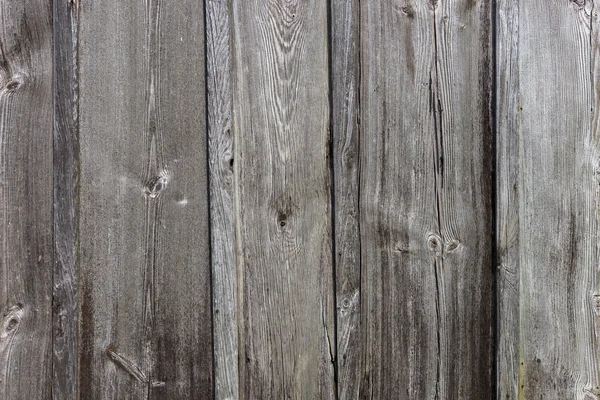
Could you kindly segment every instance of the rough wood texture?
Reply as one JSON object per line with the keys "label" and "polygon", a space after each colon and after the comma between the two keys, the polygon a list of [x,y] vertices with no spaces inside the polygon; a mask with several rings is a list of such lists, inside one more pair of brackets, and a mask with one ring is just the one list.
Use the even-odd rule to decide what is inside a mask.
{"label": "rough wood texture", "polygon": [[232,107],[231,76],[231,21],[229,0],[207,0],[206,7],[207,79],[210,193],[211,229],[211,242],[213,311],[215,395],[215,400],[231,400],[238,399],[239,386],[238,381],[238,339],[237,286],[234,243],[235,232],[234,228],[233,143],[233,135],[231,131]]}
{"label": "rough wood texture", "polygon": [[339,400],[357,399],[359,395],[361,359],[360,326],[360,283],[361,279],[359,217],[360,208],[359,201],[359,89],[360,85],[359,0],[334,0],[330,2],[331,12],[331,89],[334,195],[334,218],[337,320],[337,350],[338,386]]}
{"label": "rough wood texture", "polygon": [[496,79],[497,133],[497,192],[496,209],[497,231],[496,241],[497,251],[497,336],[496,363],[497,399],[517,399],[519,379],[519,257],[520,253],[518,243],[520,229],[519,224],[518,188],[519,182],[519,162],[520,148],[518,127],[519,111],[518,47],[519,8],[517,0],[499,0],[497,4],[496,17],[496,34],[498,39],[496,43],[496,55],[497,71]]}
{"label": "rough wood texture", "polygon": [[491,2],[437,1],[426,2],[361,2],[361,169],[360,186],[362,261],[362,311],[364,358],[360,392],[362,398],[385,399],[395,398],[484,399],[492,398],[492,321],[493,171],[491,112]]}
{"label": "rough wood texture", "polygon": [[77,258],[78,198],[79,143],[77,125],[77,3],[69,1],[53,1],[54,85],[54,274],[53,297],[53,374],[52,397],[57,400],[66,399],[76,399],[78,387],[77,381],[78,359],[77,355],[78,341],[78,311],[76,287]]}
{"label": "rough wood texture", "polygon": [[233,0],[234,30],[234,113],[236,208],[236,230],[240,335],[240,397],[244,399],[315,399],[334,398],[335,391],[333,361],[335,354],[330,178],[329,159],[328,49],[327,9],[324,1]]}
{"label": "rough wood texture", "polygon": [[79,380],[81,397],[97,399],[127,398],[172,399],[207,399],[212,397],[212,341],[207,166],[205,116],[204,12],[202,1],[184,0],[174,6],[164,1],[98,1],[79,3],[80,152],[80,307]]}
{"label": "rough wood texture", "polygon": [[505,285],[501,287],[500,300],[512,311],[501,314],[500,343],[515,343],[510,347],[499,347],[499,394],[502,398],[597,399],[600,394],[598,335],[599,331],[598,218],[599,140],[598,109],[598,12],[589,1],[551,2],[537,0],[526,2],[503,1],[500,5],[500,26],[511,23],[516,43],[498,54],[499,74],[507,78],[499,80],[499,156],[499,214],[501,273]]}
{"label": "rough wood texture", "polygon": [[53,263],[52,224],[52,10],[50,2],[38,0],[0,1],[0,244],[0,398],[15,400],[38,400],[50,398],[52,382],[52,268]]}

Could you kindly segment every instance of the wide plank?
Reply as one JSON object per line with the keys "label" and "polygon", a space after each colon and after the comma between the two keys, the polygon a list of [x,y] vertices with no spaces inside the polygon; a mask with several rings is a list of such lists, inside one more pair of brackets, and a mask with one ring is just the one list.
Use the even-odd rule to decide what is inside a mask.
{"label": "wide plank", "polygon": [[52,40],[52,11],[51,2],[39,0],[0,1],[0,277],[0,398],[14,400],[47,400],[51,397],[52,377],[52,284],[53,258],[52,161],[53,157]]}
{"label": "wide plank", "polygon": [[233,84],[235,210],[236,214],[236,259],[238,275],[238,303],[240,370],[240,399],[318,399],[335,398],[334,374],[335,346],[329,144],[328,57],[327,3],[322,1],[233,0],[233,37],[234,61]]}
{"label": "wide plank", "polygon": [[403,398],[474,399],[492,398],[493,334],[493,161],[491,31],[491,1],[456,1],[399,2],[387,0],[379,2],[361,2],[361,51],[360,208],[363,354],[360,398],[379,399]]}
{"label": "wide plank", "polygon": [[211,312],[205,80],[204,6],[201,1],[183,0],[175,6],[163,0],[79,2],[79,47],[80,201],[80,262],[79,303],[80,307],[79,376],[80,393],[83,398],[104,399],[120,398],[185,399],[212,398],[212,329]]}
{"label": "wide plank", "polygon": [[[500,10],[505,10],[504,18],[513,17],[513,51],[499,52],[499,74],[510,78],[499,80],[499,93],[518,93],[517,100],[500,97],[498,114],[506,116],[499,125],[499,214],[499,250],[502,281],[510,284],[500,288],[500,301],[518,312],[500,314],[500,343],[515,343],[512,348],[501,348],[498,372],[499,395],[503,398],[594,399],[600,397],[600,377],[598,373],[600,354],[598,343],[600,315],[598,205],[600,146],[598,98],[598,6],[588,1],[550,1],[535,0],[526,2],[502,1]],[[509,15],[508,7],[519,8]]]}

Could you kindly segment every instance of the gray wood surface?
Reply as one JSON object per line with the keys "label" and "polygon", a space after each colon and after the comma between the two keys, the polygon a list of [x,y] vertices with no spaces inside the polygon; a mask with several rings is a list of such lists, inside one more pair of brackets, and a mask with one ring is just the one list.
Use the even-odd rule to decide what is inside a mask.
{"label": "gray wood surface", "polygon": [[504,398],[595,399],[600,395],[598,328],[600,310],[598,298],[598,178],[599,174],[598,95],[598,9],[591,2],[579,1],[566,2],[537,0],[520,3],[504,0],[500,4],[500,24],[513,32],[511,45],[498,54],[499,80],[499,172],[499,244],[501,280],[499,299],[510,312],[500,309],[500,343],[513,344],[499,348],[499,395]]}
{"label": "gray wood surface", "polygon": [[231,61],[232,50],[231,35],[231,14],[229,0],[208,0],[206,5],[207,94],[210,191],[212,276],[215,394],[215,400],[233,400],[239,398],[238,370],[238,330],[237,279],[234,244],[234,190],[233,169],[235,161],[233,157]]}
{"label": "gray wood surface", "polygon": [[318,0],[284,2],[255,0],[233,0],[234,91],[233,106],[235,147],[236,237],[240,334],[240,397],[244,399],[282,398],[311,399],[334,398],[335,387],[334,378],[335,341],[334,316],[329,144],[328,59],[327,3]]}
{"label": "gray wood surface", "polygon": [[359,190],[360,146],[359,139],[360,61],[359,0],[334,0],[330,2],[331,12],[331,50],[331,128],[334,187],[334,227],[336,283],[338,396],[340,400],[357,399],[359,394],[361,361],[360,296],[361,281],[359,215],[360,217]]}
{"label": "gray wood surface", "polygon": [[170,3],[158,0],[117,2],[103,0],[79,3],[79,85],[80,161],[80,306],[79,381],[81,397],[93,399],[131,398],[168,399],[206,399],[212,397],[212,340],[206,134],[204,12],[202,2],[186,0],[173,7]]}
{"label": "gray wood surface", "polygon": [[78,253],[77,248],[78,213],[78,171],[79,157],[77,93],[77,3],[70,1],[54,1],[53,6],[53,26],[54,132],[53,156],[54,174],[54,265],[52,306],[53,316],[53,335],[52,340],[53,354],[52,397],[57,400],[66,399],[76,399],[78,388],[77,376],[78,366],[78,315],[77,288]]}
{"label": "gray wood surface", "polygon": [[49,399],[51,394],[52,358],[52,277],[53,253],[52,230],[52,14],[51,3],[39,0],[0,1],[0,242],[0,399],[27,400]]}
{"label": "gray wood surface", "polygon": [[360,392],[362,398],[385,399],[395,398],[484,399],[492,397],[492,339],[493,163],[491,31],[491,2],[433,1],[427,2],[361,2],[361,138],[360,217],[362,252],[362,317],[364,358]]}

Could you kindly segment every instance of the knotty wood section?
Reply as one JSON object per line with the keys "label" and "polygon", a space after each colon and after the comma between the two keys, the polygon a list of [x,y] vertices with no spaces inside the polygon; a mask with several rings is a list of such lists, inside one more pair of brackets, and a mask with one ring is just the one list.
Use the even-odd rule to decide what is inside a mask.
{"label": "knotty wood section", "polygon": [[332,0],[330,4],[331,10],[330,26],[331,38],[331,79],[332,135],[334,191],[334,219],[337,321],[337,347],[338,389],[339,399],[357,399],[359,394],[361,361],[360,294],[361,267],[360,263],[359,202],[359,93],[360,85],[359,0]]}
{"label": "knotty wood section", "polygon": [[233,400],[238,398],[239,387],[238,380],[238,338],[237,275],[235,262],[234,197],[233,167],[235,162],[233,155],[231,69],[232,65],[231,16],[229,0],[208,0],[206,4],[207,82],[210,191],[213,314],[215,400]]}
{"label": "knotty wood section", "polygon": [[361,46],[360,219],[362,251],[362,321],[364,354],[360,398],[386,399],[395,398],[484,399],[493,397],[492,275],[493,229],[493,163],[491,31],[491,1],[431,1],[401,3],[393,1],[361,2]]}
{"label": "knotty wood section", "polygon": [[52,268],[53,262],[52,217],[52,10],[50,3],[40,0],[0,1],[0,247],[0,399],[28,400],[49,399],[51,394],[52,352]]}
{"label": "knotty wood section", "polygon": [[233,0],[234,82],[234,160],[238,294],[240,330],[240,399],[282,398],[315,399],[333,398],[335,389],[333,361],[335,356],[331,210],[329,155],[328,59],[327,4],[322,1]]}
{"label": "knotty wood section", "polygon": [[78,258],[77,243],[78,217],[78,174],[79,152],[77,94],[77,3],[72,1],[53,1],[53,32],[54,123],[54,255],[53,314],[53,368],[52,395],[54,399],[76,399],[78,390],[77,374],[78,368],[78,320],[77,283]]}
{"label": "knotty wood section", "polygon": [[[498,394],[501,398],[596,399],[600,394],[598,331],[600,310],[598,232],[599,159],[600,141],[598,118],[598,9],[591,2],[581,1],[564,2],[535,0],[529,2],[501,1],[499,5],[499,25],[514,32],[512,39],[498,54],[499,79],[498,84],[499,128],[498,132],[499,154],[498,234],[500,261],[500,301],[509,312],[500,309],[499,349]],[[511,348],[504,343],[516,343]]]}
{"label": "knotty wood section", "polygon": [[165,1],[99,1],[79,2],[80,152],[80,296],[79,382],[81,397],[89,398],[209,399],[212,395],[212,341],[207,166],[206,141],[204,12],[202,1],[184,0],[175,5]]}

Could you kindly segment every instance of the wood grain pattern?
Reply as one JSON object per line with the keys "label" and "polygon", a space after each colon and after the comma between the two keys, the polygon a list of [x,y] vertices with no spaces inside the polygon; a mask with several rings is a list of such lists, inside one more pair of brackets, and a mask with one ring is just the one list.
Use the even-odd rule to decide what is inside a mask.
{"label": "wood grain pattern", "polygon": [[232,112],[231,57],[232,53],[231,40],[231,20],[229,0],[207,0],[206,5],[207,80],[210,192],[213,314],[215,400],[233,400],[239,398],[238,368],[238,332],[237,281],[234,244],[235,233],[234,226],[234,191],[233,172],[234,160],[233,155]]}
{"label": "wood grain pattern", "polygon": [[334,193],[334,228],[336,283],[338,388],[339,399],[357,399],[359,395],[361,359],[360,299],[361,277],[360,252],[361,247],[359,227],[360,216],[359,191],[360,187],[359,176],[359,119],[360,81],[359,4],[358,0],[334,0],[330,2],[331,11],[331,91]]}
{"label": "wood grain pattern", "polygon": [[[517,100],[499,102],[499,115],[507,115],[499,129],[501,183],[499,199],[500,254],[507,254],[502,259],[501,269],[506,282],[519,288],[505,287],[499,297],[518,314],[503,313],[500,334],[501,343],[517,343],[512,349],[501,348],[500,362],[506,370],[499,369],[499,394],[505,398],[595,399],[600,396],[598,329],[599,314],[598,190],[599,141],[597,101],[598,97],[597,80],[598,16],[592,2],[531,1],[526,3],[502,2],[502,9],[518,7],[518,23],[513,29],[516,41],[511,52],[499,52],[499,72],[505,76],[512,74],[511,79],[499,80],[499,93],[518,93]],[[518,329],[510,329],[518,316]]]}
{"label": "wood grain pattern", "polygon": [[499,0],[497,4],[496,16],[497,38],[496,45],[497,59],[496,93],[497,117],[497,186],[496,214],[497,226],[496,244],[497,248],[497,335],[498,341],[496,367],[497,399],[517,399],[519,391],[519,329],[519,265],[520,253],[518,244],[519,238],[519,209],[518,202],[520,142],[518,129],[519,111],[518,37],[519,27],[519,9],[518,2],[510,0]]}
{"label": "wood grain pattern", "polygon": [[78,221],[78,173],[79,163],[77,61],[77,3],[70,1],[54,1],[53,6],[53,26],[54,130],[53,158],[54,172],[54,237],[53,314],[53,374],[52,399],[76,399],[78,391],[77,373],[78,369],[78,322],[77,283],[78,258],[77,243]]}
{"label": "wood grain pattern", "polygon": [[373,399],[406,398],[462,398],[483,399],[492,397],[492,319],[493,173],[491,110],[491,2],[437,1],[426,2],[361,2],[361,170],[360,185],[362,261],[362,312],[364,355],[360,397]]}
{"label": "wood grain pattern", "polygon": [[15,400],[34,400],[50,398],[52,369],[52,275],[53,255],[52,232],[52,4],[42,0],[0,1],[0,267],[0,398]]}
{"label": "wood grain pattern", "polygon": [[79,3],[80,127],[81,167],[80,190],[80,309],[79,380],[81,397],[97,399],[121,398],[178,399],[210,398],[212,394],[212,340],[205,102],[204,23],[202,2],[186,0],[175,6],[160,0],[114,2],[104,0]]}
{"label": "wood grain pattern", "polygon": [[234,32],[234,99],[233,103],[235,150],[234,176],[236,188],[236,236],[240,333],[240,397],[244,399],[281,398],[310,399],[335,398],[334,371],[335,347],[331,225],[330,174],[328,156],[329,147],[328,56],[327,9],[324,1],[233,0]]}

